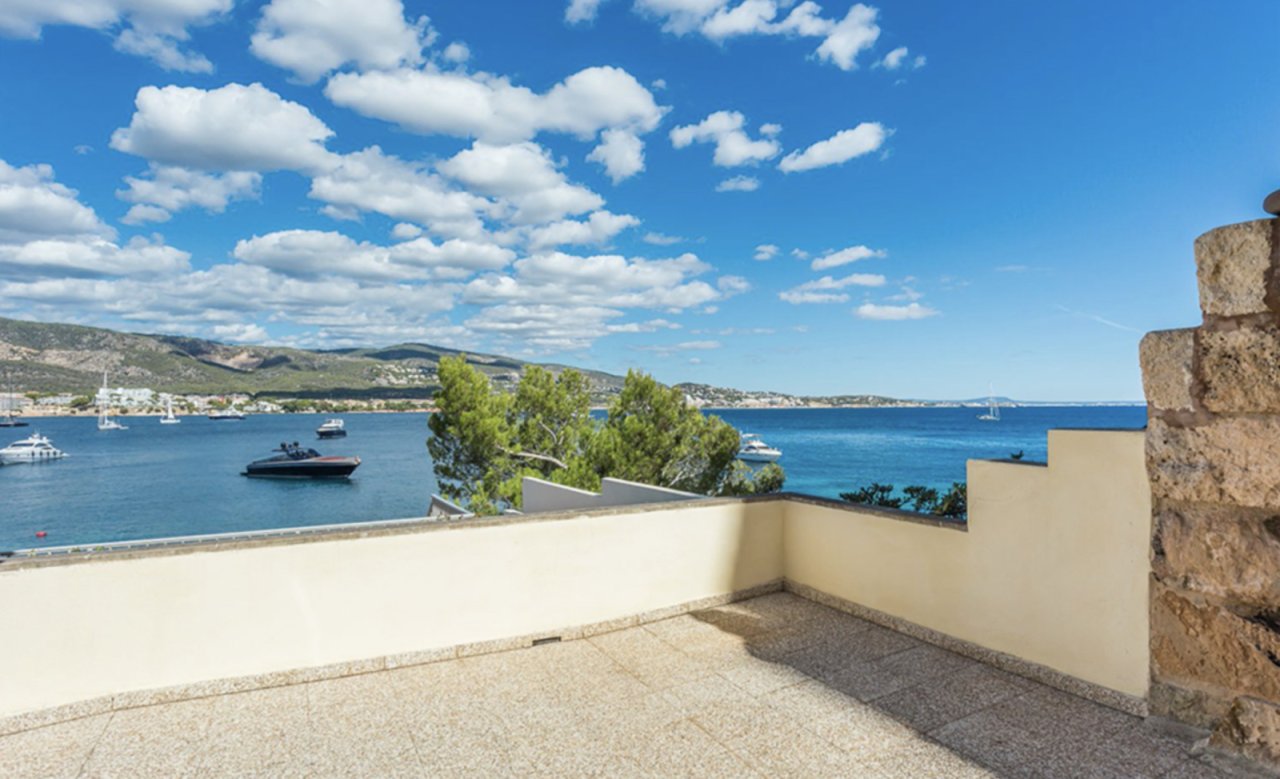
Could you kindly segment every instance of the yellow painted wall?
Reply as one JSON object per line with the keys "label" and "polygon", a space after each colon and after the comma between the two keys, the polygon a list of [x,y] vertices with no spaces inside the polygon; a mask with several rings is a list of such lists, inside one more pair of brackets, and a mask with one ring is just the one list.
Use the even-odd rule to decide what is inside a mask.
{"label": "yellow painted wall", "polygon": [[972,460],[968,465],[969,530],[963,533],[902,521],[869,512],[857,513],[796,502],[787,504],[784,536],[785,572],[791,580],[905,620],[1135,696],[1146,696],[1148,684],[1148,583],[1151,510],[1141,431],[1064,431],[1049,432],[1049,466]]}
{"label": "yellow painted wall", "polygon": [[614,619],[764,584],[781,578],[781,505],[754,506],[733,502],[611,516],[511,523],[485,527],[456,526],[358,539],[308,542],[0,571],[0,610],[5,622],[0,658],[5,680],[0,695],[0,716],[51,707],[107,694],[293,669],[535,633]]}

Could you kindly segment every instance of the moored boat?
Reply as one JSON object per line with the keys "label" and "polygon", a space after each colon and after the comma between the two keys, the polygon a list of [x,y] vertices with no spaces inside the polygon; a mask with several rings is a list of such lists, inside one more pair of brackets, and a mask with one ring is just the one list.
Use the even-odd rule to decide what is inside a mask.
{"label": "moored boat", "polygon": [[334,456],[324,456],[315,450],[302,447],[295,441],[293,444],[282,443],[273,456],[249,463],[242,475],[253,477],[276,478],[347,478],[360,464],[360,457]]}
{"label": "moored boat", "polygon": [[327,420],[316,429],[317,438],[324,439],[341,438],[347,435],[345,428],[344,420],[337,418]]}
{"label": "moored boat", "polygon": [[745,433],[741,435],[742,441],[740,449],[737,455],[737,459],[747,462],[773,462],[779,459],[782,453],[778,449],[771,447],[760,439],[759,435]]}
{"label": "moored boat", "polygon": [[216,421],[241,421],[245,419],[245,414],[232,406],[225,409],[215,411],[208,414],[208,419]]}
{"label": "moored boat", "polygon": [[42,462],[60,459],[66,456],[64,452],[54,447],[49,439],[36,433],[29,437],[15,442],[0,450],[0,465],[5,465]]}

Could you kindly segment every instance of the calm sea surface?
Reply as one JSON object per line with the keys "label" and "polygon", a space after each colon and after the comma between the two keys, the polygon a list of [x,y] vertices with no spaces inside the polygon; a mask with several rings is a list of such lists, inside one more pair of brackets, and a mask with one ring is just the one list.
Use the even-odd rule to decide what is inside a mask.
{"label": "calm sea surface", "polygon": [[[428,433],[425,414],[346,414],[347,439],[317,442],[313,431],[325,418],[317,415],[251,416],[240,422],[213,422],[201,417],[185,417],[180,425],[160,425],[155,417],[122,418],[129,430],[99,433],[93,418],[32,419],[29,428],[0,429],[0,447],[38,430],[70,456],[54,463],[0,467],[0,550],[422,516],[436,485],[424,443]],[[1022,450],[1029,461],[1046,459],[1045,431],[1054,427],[1138,428],[1146,424],[1144,407],[1036,407],[1003,409],[999,423],[978,421],[979,408],[728,410],[713,411],[744,432],[756,433],[782,451],[788,490],[828,496],[875,481],[897,485],[920,484],[942,487],[964,479],[966,458],[1002,458]],[[267,455],[279,442],[296,440],[327,454],[356,454],[364,461],[349,482],[258,480],[238,475],[248,462]]]}

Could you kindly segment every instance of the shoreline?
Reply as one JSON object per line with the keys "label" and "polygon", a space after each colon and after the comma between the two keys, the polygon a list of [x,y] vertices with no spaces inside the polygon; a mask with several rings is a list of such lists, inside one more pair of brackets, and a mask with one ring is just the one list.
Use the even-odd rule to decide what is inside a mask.
{"label": "shoreline", "polygon": [[[959,404],[940,403],[936,404],[868,404],[846,405],[776,405],[700,406],[698,410],[711,412],[749,410],[758,411],[795,410],[818,410],[953,409],[980,409],[986,406],[982,404]],[[248,412],[245,416],[282,416],[289,415],[331,417],[353,414],[434,414],[438,409],[433,407],[408,410],[374,409],[363,409],[339,412],[326,412],[312,411]],[[1007,409],[1030,408],[1136,408],[1146,406],[1146,402],[1069,402],[1065,401],[1007,404],[1000,406]],[[20,419],[75,418],[96,418],[97,411],[85,413],[50,411],[43,411],[38,413],[21,413],[15,416]],[[114,413],[119,418],[160,418],[164,411],[148,411],[137,413]],[[207,412],[193,413],[174,413],[179,419],[207,417]],[[591,411],[607,411],[608,406],[591,406]]]}

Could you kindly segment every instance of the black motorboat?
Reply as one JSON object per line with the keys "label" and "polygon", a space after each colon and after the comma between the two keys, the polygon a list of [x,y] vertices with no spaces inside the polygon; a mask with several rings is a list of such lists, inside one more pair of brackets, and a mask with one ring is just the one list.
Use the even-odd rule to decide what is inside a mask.
{"label": "black motorboat", "polygon": [[317,437],[321,439],[328,439],[346,437],[347,433],[345,429],[344,420],[340,419],[328,419],[321,425],[316,430]]}
{"label": "black motorboat", "polygon": [[28,423],[12,415],[0,415],[0,428],[8,428],[27,427]]}
{"label": "black motorboat", "polygon": [[361,463],[359,457],[323,456],[314,449],[303,448],[296,441],[293,444],[282,443],[274,456],[249,463],[242,475],[253,477],[282,478],[347,478]]}

